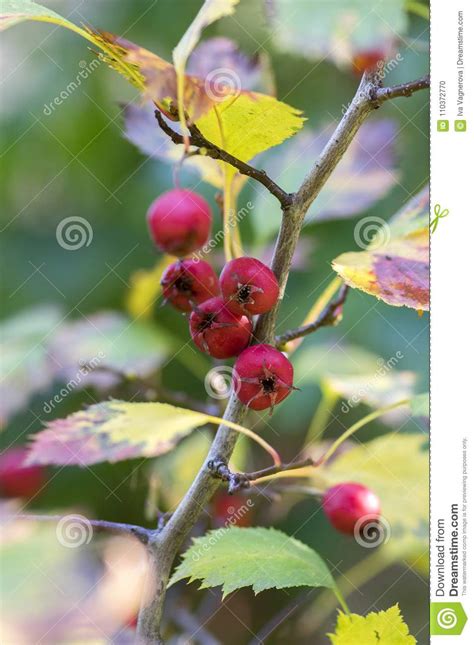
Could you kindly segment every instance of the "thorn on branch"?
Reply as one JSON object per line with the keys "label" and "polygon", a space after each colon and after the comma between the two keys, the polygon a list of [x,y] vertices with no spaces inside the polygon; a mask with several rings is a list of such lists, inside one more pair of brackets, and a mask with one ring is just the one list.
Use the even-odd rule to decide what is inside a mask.
{"label": "thorn on branch", "polygon": [[[217,160],[223,161],[236,168],[240,173],[249,177],[257,181],[267,188],[267,190],[277,198],[281,205],[281,208],[285,211],[290,207],[293,201],[293,196],[285,191],[269,177],[265,171],[256,168],[237,158],[211,142],[207,140],[196,125],[193,124],[189,126],[189,144],[199,149],[202,154]],[[168,125],[159,110],[155,110],[155,117],[160,127],[170,138],[176,144],[184,144],[184,137]]]}

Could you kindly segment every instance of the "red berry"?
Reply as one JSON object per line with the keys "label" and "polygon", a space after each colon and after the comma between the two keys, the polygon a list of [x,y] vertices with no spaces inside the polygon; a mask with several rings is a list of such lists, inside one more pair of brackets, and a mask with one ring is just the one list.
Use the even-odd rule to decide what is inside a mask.
{"label": "red berry", "polygon": [[252,332],[252,322],[245,316],[239,316],[234,314],[226,307],[226,303],[219,296],[208,300],[197,306],[191,314],[189,324],[191,336],[196,345],[203,351],[216,358],[227,358],[238,355],[249,343]]}
{"label": "red berry", "polygon": [[352,62],[353,68],[353,73],[358,74],[367,71],[375,70],[380,62],[383,64],[386,54],[382,49],[369,49],[367,50],[362,50],[354,54]]}
{"label": "red berry", "polygon": [[249,347],[241,353],[235,364],[233,374],[234,387],[240,401],[254,410],[262,410],[275,405],[287,397],[293,389],[293,366],[285,355],[270,345],[260,344]]}
{"label": "red berry", "polygon": [[28,452],[23,448],[11,448],[3,453],[0,457],[0,492],[2,496],[9,497],[19,497],[30,498],[34,495],[39,492],[45,482],[44,469],[40,466],[34,465],[25,467],[24,462]]}
{"label": "red berry", "polygon": [[230,261],[225,266],[219,278],[222,293],[229,309],[235,313],[250,315],[265,313],[273,307],[278,299],[279,291],[278,282],[272,270],[256,258],[241,257]]}
{"label": "red berry", "polygon": [[213,500],[213,507],[214,523],[219,527],[232,525],[245,527],[251,525],[251,519],[253,502],[249,498],[237,493],[231,495],[225,492],[219,492]]}
{"label": "red berry", "polygon": [[152,238],[156,244],[162,251],[178,256],[184,256],[204,245],[209,236],[212,223],[212,214],[208,203],[199,195],[189,190],[181,189],[173,189],[158,197],[151,205],[147,214],[148,223]]}
{"label": "red berry", "polygon": [[[359,521],[363,522],[365,517],[367,522],[378,518],[381,512],[379,499],[373,491],[361,484],[349,482],[350,483],[340,483],[328,489],[323,496],[322,505],[323,509],[331,524],[340,532],[353,535],[357,524]],[[363,526],[359,524],[359,530]]]}
{"label": "red berry", "polygon": [[211,265],[202,260],[196,260],[189,259],[178,261],[168,267],[162,277],[161,282],[164,297],[175,307],[181,311],[188,312],[192,310],[193,306],[213,297],[219,293],[218,279]]}

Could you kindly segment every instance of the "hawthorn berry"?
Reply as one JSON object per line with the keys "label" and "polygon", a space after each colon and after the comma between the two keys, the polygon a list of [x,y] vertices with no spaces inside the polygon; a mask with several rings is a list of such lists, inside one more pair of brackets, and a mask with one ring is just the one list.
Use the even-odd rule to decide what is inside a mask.
{"label": "hawthorn berry", "polygon": [[272,309],[278,299],[279,291],[278,282],[272,270],[258,259],[246,257],[241,257],[230,261],[223,268],[219,280],[223,297],[226,301],[228,307],[232,312],[241,314],[252,315],[264,313]]}
{"label": "hawthorn berry", "polygon": [[251,509],[252,503],[248,504],[249,498],[239,493],[230,494],[226,492],[219,492],[212,501],[214,524],[219,527],[227,526],[231,525],[236,526],[246,527],[251,525],[251,519],[252,513]]}
{"label": "hawthorn berry", "polygon": [[375,70],[378,66],[379,63],[383,62],[386,56],[386,52],[381,49],[374,48],[372,49],[362,50],[354,54],[352,61],[353,73],[358,74],[362,73],[365,71]]}
{"label": "hawthorn berry", "polygon": [[234,388],[240,401],[254,410],[261,410],[273,407],[287,397],[294,388],[293,383],[293,366],[285,355],[270,345],[264,344],[259,344],[247,348],[239,356],[234,366],[233,375]]}
{"label": "hawthorn berry", "polygon": [[163,274],[161,281],[164,298],[180,311],[187,312],[191,311],[194,306],[218,295],[219,291],[218,279],[216,274],[210,264],[202,260],[184,259],[186,260],[180,260],[170,265]]}
{"label": "hawthorn berry", "polygon": [[163,251],[179,257],[184,256],[203,246],[209,237],[212,223],[212,215],[211,210],[206,200],[196,193],[190,190],[176,188],[163,194],[152,203],[147,214],[148,224],[152,238],[157,246]]}
{"label": "hawthorn berry", "polygon": [[189,322],[190,333],[195,344],[203,351],[216,358],[223,359],[238,355],[248,344],[251,338],[252,330],[252,324],[248,317],[233,314],[227,307],[223,299],[219,297],[214,297],[198,305],[191,314]]}
{"label": "hawthorn berry", "polygon": [[45,477],[44,470],[41,466],[35,465],[23,465],[28,452],[23,448],[14,447],[4,452],[0,457],[0,494],[4,497],[15,497],[30,498],[38,492],[45,482]]}
{"label": "hawthorn berry", "polygon": [[[378,519],[381,511],[379,498],[372,490],[358,483],[348,482],[338,484],[328,489],[324,494],[322,501],[322,507],[332,526],[340,532],[353,535],[357,525],[366,518],[367,522]],[[364,528],[360,524],[359,529]]]}

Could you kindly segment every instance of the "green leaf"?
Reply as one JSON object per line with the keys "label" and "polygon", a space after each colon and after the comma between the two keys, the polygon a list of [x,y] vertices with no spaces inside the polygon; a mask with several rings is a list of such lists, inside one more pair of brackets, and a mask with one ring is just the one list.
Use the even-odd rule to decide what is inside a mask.
{"label": "green leaf", "polygon": [[396,605],[385,611],[371,612],[366,617],[355,614],[348,614],[339,613],[335,633],[328,635],[333,645],[416,645],[416,639],[409,634],[409,629],[402,617],[399,607]]}
{"label": "green leaf", "polygon": [[425,417],[429,417],[430,409],[430,397],[429,393],[424,393],[417,395],[411,399],[410,405],[413,416]]}
{"label": "green leaf", "polygon": [[201,580],[201,589],[222,585],[224,597],[236,589],[251,586],[255,594],[274,587],[278,589],[302,586],[334,588],[334,581],[327,566],[317,553],[301,542],[273,528],[241,528],[234,527],[210,531],[205,536],[194,539],[191,547],[187,550],[169,583],[171,585],[182,579]]}
{"label": "green leaf", "polygon": [[429,309],[429,193],[427,186],[403,207],[388,225],[378,218],[368,217],[360,220],[355,230],[355,238],[359,246],[363,246],[364,228],[368,231],[372,228],[377,228],[377,232],[371,239],[366,251],[344,253],[331,262],[334,269],[351,287],[356,288],[376,297],[393,306],[405,306],[423,311]]}
{"label": "green leaf", "polygon": [[4,30],[12,26],[27,20],[42,21],[60,25],[84,35],[86,33],[75,25],[75,24],[64,18],[52,10],[29,0],[2,0],[0,16],[0,30]]}
{"label": "green leaf", "polygon": [[335,457],[320,473],[330,486],[337,483],[350,481],[360,483],[372,489],[381,500],[382,515],[388,524],[387,541],[383,548],[399,551],[404,557],[407,552],[421,552],[426,548],[429,510],[429,455],[426,449],[427,437],[422,434],[390,433],[352,448]]}
{"label": "green leaf", "polygon": [[339,0],[335,3],[324,0],[300,0],[296,3],[292,0],[267,0],[269,8],[271,35],[275,43],[280,49],[311,60],[328,59],[340,66],[350,66],[358,54],[369,51],[377,50],[382,52],[382,57],[390,53],[393,46],[408,29],[408,21],[404,9],[404,0]]}

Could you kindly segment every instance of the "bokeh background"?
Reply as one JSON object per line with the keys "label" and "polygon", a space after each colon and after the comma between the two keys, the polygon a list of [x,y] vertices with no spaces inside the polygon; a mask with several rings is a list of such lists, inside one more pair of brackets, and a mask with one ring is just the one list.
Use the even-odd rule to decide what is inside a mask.
{"label": "bokeh background", "polygon": [[[153,199],[172,184],[172,166],[141,154],[124,136],[123,104],[139,99],[128,83],[102,64],[59,106],[46,116],[45,109],[80,70],[81,62],[95,59],[86,42],[65,30],[48,25],[25,23],[1,35],[2,72],[1,107],[2,139],[1,176],[3,277],[1,287],[2,316],[5,320],[23,313],[22,326],[41,315],[38,305],[55,307],[65,316],[87,324],[97,312],[114,311],[130,316],[127,305],[135,271],[154,267],[158,256],[148,237],[144,214]],[[426,183],[429,173],[428,106],[425,92],[387,105],[373,118],[393,120],[396,179],[381,199],[354,217],[307,223],[298,252],[297,269],[291,275],[281,313],[280,331],[298,324],[333,276],[330,261],[344,251],[359,250],[353,235],[356,221],[372,215],[387,220]],[[206,31],[206,37],[219,35],[233,38],[249,56],[265,53],[271,64],[278,97],[304,111],[309,129],[318,129],[337,119],[357,88],[358,74],[327,61],[313,61],[302,55],[282,52],[271,39],[262,2],[242,0],[235,17],[224,19]],[[162,485],[160,461],[134,460],[111,465],[47,469],[47,484],[28,502],[19,503],[32,512],[79,512],[90,517],[154,525],[153,503]],[[306,633],[302,627],[308,614],[314,616],[319,591],[266,592],[255,598],[247,589],[233,595],[220,607],[218,590],[197,593],[195,584],[191,591],[178,588],[170,594],[170,634],[185,631],[186,613],[178,620],[182,608],[208,618],[207,627],[219,641],[231,644],[250,643],[274,615],[282,622],[265,642],[282,643],[298,636],[301,643],[328,642],[324,636]],[[302,353],[313,347],[328,348],[326,363],[351,353],[340,349],[353,344],[386,361],[399,351],[403,356],[396,369],[417,373],[416,391],[425,392],[428,382],[428,317],[410,309],[390,307],[361,292],[351,292],[341,324],[306,339]],[[200,0],[49,1],[48,5],[77,22],[88,22],[138,43],[169,60],[173,48],[200,7]],[[258,501],[251,524],[272,524],[304,541],[344,572],[361,558],[361,548],[330,528],[314,500],[301,498],[272,510],[267,500]],[[427,642],[428,589],[425,575],[417,569],[395,564],[349,596],[350,608],[361,613],[399,603],[409,627],[420,643]],[[213,363],[189,346],[186,320],[170,309],[156,304],[146,322],[174,348],[187,344],[187,350],[177,359],[174,351],[164,352],[158,379],[166,389],[182,391],[201,402],[207,399],[202,380]],[[26,398],[25,404],[10,417],[1,437],[3,449],[23,444],[46,423],[111,395],[144,400],[145,391],[133,383],[104,393],[92,387],[72,390],[48,415],[43,406],[62,387],[57,381]],[[264,437],[289,459],[299,450],[321,396],[316,380],[289,398],[274,415],[259,426]],[[58,582],[48,568],[44,577],[31,574],[31,562],[41,564],[44,552],[33,539],[34,546],[12,549],[8,574],[19,588],[10,601],[17,608],[29,598],[38,599],[38,587],[47,595]],[[396,45],[404,60],[390,73],[390,84],[417,78],[428,70],[428,22],[410,13],[408,31]],[[247,250],[264,256],[274,233],[257,245],[255,232],[265,230],[265,219],[279,210],[275,201],[261,198],[261,189],[248,182],[238,203],[255,202],[259,205],[243,222],[242,231]],[[61,221],[71,216],[86,218],[94,233],[90,244],[74,252],[59,246],[55,233]],[[88,566],[91,578],[101,582],[105,555],[116,547],[94,538],[86,565],[75,572],[80,577]],[[363,404],[344,415],[336,404],[328,420],[327,438],[336,435],[371,409]],[[181,181],[214,202],[215,189],[185,171]],[[387,432],[390,426],[377,420],[359,434],[362,441]],[[18,342],[21,325],[15,318],[5,333],[7,345]],[[248,465],[261,466],[259,451],[241,448]],[[212,508],[195,533],[221,522]],[[31,584],[21,584],[21,561],[30,563]],[[110,629],[134,619],[127,607]],[[324,635],[334,624],[334,611],[317,632]],[[161,492],[161,508],[171,508],[175,501]],[[29,375],[20,374],[13,387],[24,388]],[[402,432],[419,431],[414,421],[407,421]],[[60,553],[51,565],[53,571],[63,567]],[[259,161],[263,167],[274,162],[269,154]],[[212,260],[218,269],[223,257],[216,252]],[[41,642],[54,642],[54,630]],[[75,333],[66,340],[74,347]],[[309,169],[313,158],[304,158]]]}

